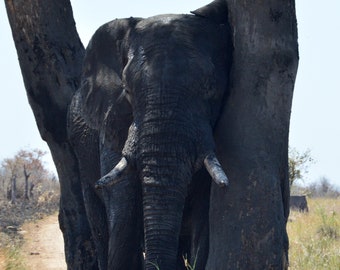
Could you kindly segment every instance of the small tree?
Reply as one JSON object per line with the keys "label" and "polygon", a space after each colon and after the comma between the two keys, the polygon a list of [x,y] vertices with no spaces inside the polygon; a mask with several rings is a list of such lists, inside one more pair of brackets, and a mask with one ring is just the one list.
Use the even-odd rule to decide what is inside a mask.
{"label": "small tree", "polygon": [[17,175],[15,174],[13,174],[11,178],[11,182],[10,197],[11,204],[15,204],[16,203],[17,189],[16,190],[17,183],[16,185],[17,181],[16,181],[17,179]]}
{"label": "small tree", "polygon": [[[33,150],[20,150],[16,156],[22,165],[21,168],[23,172],[25,182],[24,187],[24,198],[29,200],[29,196],[33,196],[33,188],[43,181],[43,179],[49,179],[48,171],[44,167],[42,159],[47,153],[38,149]],[[29,177],[32,180],[29,184]],[[29,193],[29,188],[31,190]]]}
{"label": "small tree", "polygon": [[309,149],[301,154],[294,148],[289,147],[289,181],[290,187],[298,180],[303,180],[304,176],[304,175],[308,173],[308,169],[310,165],[314,161],[312,157],[311,156],[311,152]]}
{"label": "small tree", "polygon": [[54,177],[44,166],[42,159],[46,152],[42,151],[38,149],[32,150],[22,150],[18,151],[16,155],[12,158],[8,158],[4,159],[1,166],[2,176],[2,189],[4,189],[7,182],[7,196],[10,201],[15,204],[16,199],[20,197],[27,200],[33,196],[33,188],[35,187],[42,186],[42,183],[50,181]]}
{"label": "small tree", "polygon": [[324,197],[335,198],[340,196],[340,190],[335,186],[330,183],[329,179],[323,176],[316,182],[312,183],[311,184],[307,186],[307,190],[311,197]]}
{"label": "small tree", "polygon": [[4,159],[2,166],[5,172],[4,173],[4,177],[10,179],[9,184],[7,187],[7,199],[11,201],[12,205],[13,204],[16,202],[17,192],[17,181],[18,163],[13,159]]}
{"label": "small tree", "polygon": [[29,200],[28,186],[29,186],[28,180],[31,174],[27,172],[27,169],[25,163],[24,165],[24,169],[23,171],[25,179],[25,189],[24,196],[25,200]]}

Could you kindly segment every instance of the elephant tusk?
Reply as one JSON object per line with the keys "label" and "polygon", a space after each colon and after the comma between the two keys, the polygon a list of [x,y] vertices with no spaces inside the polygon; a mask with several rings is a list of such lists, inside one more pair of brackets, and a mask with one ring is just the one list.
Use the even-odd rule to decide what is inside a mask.
{"label": "elephant tusk", "polygon": [[228,178],[223,170],[223,169],[215,154],[213,152],[212,154],[208,154],[204,160],[204,163],[205,167],[216,184],[220,186],[221,187],[226,187],[229,183],[229,182]]}
{"label": "elephant tusk", "polygon": [[96,189],[100,189],[104,187],[113,185],[117,183],[118,181],[118,179],[117,179],[122,173],[127,166],[128,164],[127,159],[124,157],[122,157],[122,158],[119,162],[111,171],[96,182],[95,187]]}

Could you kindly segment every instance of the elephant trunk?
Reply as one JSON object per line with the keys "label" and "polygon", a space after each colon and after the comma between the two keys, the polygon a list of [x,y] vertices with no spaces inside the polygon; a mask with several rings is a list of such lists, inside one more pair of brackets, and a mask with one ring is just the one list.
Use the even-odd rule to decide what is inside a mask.
{"label": "elephant trunk", "polygon": [[145,243],[146,261],[146,269],[160,269],[164,270],[169,269],[177,269],[178,248],[179,236],[181,227],[182,217],[188,185],[192,176],[192,147],[194,147],[192,140],[182,134],[178,134],[178,129],[172,128],[168,129],[169,125],[162,124],[162,128],[168,130],[160,130],[159,127],[154,125],[144,126],[140,139],[140,169],[143,193],[143,204]]}
{"label": "elephant trunk", "polygon": [[[177,195],[166,194],[164,197],[164,193],[160,192],[160,188],[147,186],[144,186],[143,191],[147,193],[143,199],[144,217],[145,248],[146,256],[146,269],[155,269],[156,265],[160,269],[176,269],[179,237],[184,203],[184,199],[180,198],[176,198]],[[175,193],[174,189],[171,189],[174,191],[168,190],[168,193]],[[153,208],[148,206],[154,204]]]}
{"label": "elephant trunk", "polygon": [[[178,165],[181,161],[170,158],[163,158],[160,163],[156,165],[150,160],[145,164],[142,173],[143,202],[144,222],[146,262],[146,269],[156,269],[156,266],[163,270],[170,269],[177,269],[178,245],[179,237],[181,226],[182,216],[187,190],[187,185],[188,181],[191,177],[189,169]],[[163,170],[166,165],[166,171]]]}

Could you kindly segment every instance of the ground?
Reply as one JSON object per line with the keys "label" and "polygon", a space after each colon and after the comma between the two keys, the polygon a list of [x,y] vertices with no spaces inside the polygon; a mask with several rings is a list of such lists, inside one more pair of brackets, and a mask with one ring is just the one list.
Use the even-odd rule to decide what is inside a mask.
{"label": "ground", "polygon": [[26,269],[29,270],[37,269],[52,270],[63,270],[67,269],[64,257],[64,246],[62,234],[59,228],[57,214],[48,216],[36,222],[24,224],[22,228],[22,232],[25,240],[22,249],[22,256],[25,261]]}
{"label": "ground", "polygon": [[0,270],[4,270],[5,268],[5,256],[1,251],[0,249]]}

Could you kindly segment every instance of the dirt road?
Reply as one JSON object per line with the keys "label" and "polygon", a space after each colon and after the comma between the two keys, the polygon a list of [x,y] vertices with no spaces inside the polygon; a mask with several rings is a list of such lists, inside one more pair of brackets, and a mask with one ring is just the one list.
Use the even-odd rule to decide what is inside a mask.
{"label": "dirt road", "polygon": [[22,255],[26,262],[27,269],[34,270],[38,269],[51,270],[65,270],[67,269],[64,257],[64,251],[63,240],[61,232],[59,229],[57,214],[46,217],[39,221],[32,223],[25,224],[22,228],[25,241],[22,250]]}

